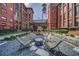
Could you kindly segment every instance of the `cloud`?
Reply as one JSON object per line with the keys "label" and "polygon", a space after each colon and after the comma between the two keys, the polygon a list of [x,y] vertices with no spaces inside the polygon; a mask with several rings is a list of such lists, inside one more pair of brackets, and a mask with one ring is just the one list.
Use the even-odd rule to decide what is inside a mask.
{"label": "cloud", "polygon": [[25,3],[23,4],[27,7],[32,7],[32,3]]}

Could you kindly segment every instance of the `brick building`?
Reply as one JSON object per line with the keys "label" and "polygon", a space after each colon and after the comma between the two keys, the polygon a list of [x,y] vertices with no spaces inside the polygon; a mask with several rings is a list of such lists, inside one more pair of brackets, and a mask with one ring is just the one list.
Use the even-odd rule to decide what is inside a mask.
{"label": "brick building", "polygon": [[7,23],[7,29],[13,30],[14,28],[14,4],[12,3],[7,3],[7,14],[6,12],[7,16],[7,20],[6,25]]}
{"label": "brick building", "polygon": [[30,7],[28,7],[26,8],[27,12],[27,22],[26,20],[27,25],[25,26],[27,26],[27,30],[31,30],[31,27],[34,27],[32,26],[33,20],[33,16],[34,12],[32,8]]}
{"label": "brick building", "polygon": [[32,7],[28,8],[23,4],[25,3],[0,3],[0,30],[4,30],[2,29],[7,30],[5,29],[12,30],[25,30],[30,29],[30,25],[32,22],[33,17],[33,13],[34,13],[32,8],[30,8]]}
{"label": "brick building", "polygon": [[22,5],[22,22],[21,20],[22,24],[22,30],[30,30],[30,28],[33,18],[33,14],[34,12],[32,8],[30,7],[28,7],[23,4]]}
{"label": "brick building", "polygon": [[15,25],[15,29],[20,30],[29,30],[32,22],[33,17],[33,13],[34,13],[32,8],[31,7],[27,7],[25,4],[21,3],[18,3],[14,4],[14,16],[15,14],[14,19]]}
{"label": "brick building", "polygon": [[6,29],[6,25],[7,17],[7,7],[6,6],[8,5],[5,4],[1,4],[0,2],[0,30],[5,29]]}
{"label": "brick building", "polygon": [[39,20],[33,20],[33,30],[36,31],[37,31],[37,30],[39,26],[43,28],[43,30],[47,30],[47,19],[42,19],[44,20],[41,19]]}
{"label": "brick building", "polygon": [[7,29],[8,29],[12,30],[13,28],[13,4],[0,3],[0,30]]}
{"label": "brick building", "polygon": [[19,31],[20,29],[21,31],[21,27],[22,23],[21,25],[22,15],[22,7],[21,9],[22,5],[21,3],[15,3],[14,6],[14,29]]}
{"label": "brick building", "polygon": [[75,30],[79,28],[79,4],[77,3],[61,3],[57,4],[55,3],[51,3],[49,6],[49,15],[48,19],[49,29],[56,28],[65,28],[74,29]]}
{"label": "brick building", "polygon": [[48,25],[49,29],[56,28],[57,28],[57,4],[50,4],[48,10],[48,23],[49,27]]}

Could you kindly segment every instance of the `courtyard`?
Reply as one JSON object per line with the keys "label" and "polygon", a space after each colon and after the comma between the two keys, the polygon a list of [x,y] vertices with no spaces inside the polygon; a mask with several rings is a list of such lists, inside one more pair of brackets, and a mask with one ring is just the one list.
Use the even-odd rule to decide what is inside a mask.
{"label": "courtyard", "polygon": [[78,18],[79,14],[78,16],[79,10],[78,11],[79,7],[79,4],[75,3],[44,3],[14,3],[8,4],[10,3],[0,3],[0,9],[1,7],[0,12],[1,12],[0,15],[1,15],[0,18],[0,56],[79,56],[79,20]]}
{"label": "courtyard", "polygon": [[[78,49],[79,45],[78,47],[79,43],[79,40],[78,42],[79,37],[78,37],[74,39],[73,37],[67,36],[65,34],[61,35],[56,33],[51,32],[53,33],[49,32],[39,32],[41,33],[35,32],[30,32],[22,36],[16,36],[15,40],[13,37],[12,39],[14,40],[3,40],[5,39],[0,40],[0,55],[3,56],[75,56],[79,55],[79,47]],[[34,41],[38,38],[39,39],[37,45],[36,44],[37,41]],[[43,44],[39,44],[41,43],[43,43]],[[39,42],[40,40],[40,43]]]}

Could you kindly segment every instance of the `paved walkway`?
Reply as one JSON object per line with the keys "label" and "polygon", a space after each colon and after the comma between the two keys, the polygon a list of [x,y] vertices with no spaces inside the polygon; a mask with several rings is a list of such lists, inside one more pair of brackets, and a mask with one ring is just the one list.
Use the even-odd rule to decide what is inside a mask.
{"label": "paved walkway", "polygon": [[65,37],[61,37],[58,35],[57,35],[54,33],[53,35],[51,34],[48,35],[48,40],[47,45],[51,48],[55,47],[58,43],[58,42],[62,41],[55,49],[55,50],[60,51],[65,54],[68,55],[73,56],[77,55],[75,56],[79,55],[79,51],[78,53],[79,48],[76,48],[78,47],[74,45],[65,41],[63,41],[67,39]]}
{"label": "paved walkway", "polygon": [[[45,45],[41,46],[36,46],[34,40],[32,43],[31,42],[29,47],[25,47],[27,46],[22,44],[17,40],[13,40],[15,41],[9,41],[5,43],[0,45],[0,55],[5,56],[9,55],[10,57],[10,55],[15,56],[16,55],[17,56],[21,55],[19,56],[32,56],[41,55],[39,56],[43,55],[41,56],[47,56],[45,55],[49,56],[49,52],[44,49],[45,47]],[[35,34],[31,33],[33,34],[31,34],[18,39],[23,40],[22,42],[23,42],[29,39],[33,40],[31,39],[34,38]],[[41,36],[36,36],[39,37],[44,38]],[[27,38],[29,35],[29,38],[27,39]],[[32,36],[30,36],[30,35],[31,35]],[[22,47],[24,48],[21,48]]]}
{"label": "paved walkway", "polygon": [[[6,55],[11,56],[51,56],[55,55],[58,56],[62,56],[66,54],[69,55],[79,55],[79,52],[74,51],[73,50],[74,46],[73,46],[66,42],[62,42],[56,49],[56,50],[50,52],[47,48],[46,40],[49,39],[52,40],[48,42],[53,42],[50,44],[54,44],[55,43],[54,47],[57,43],[58,42],[62,39],[60,39],[54,36],[50,36],[46,39],[47,35],[48,35],[50,34],[46,34],[45,38],[44,36],[38,36],[33,33],[30,34],[25,36],[24,36],[20,38],[17,38],[20,40],[15,39],[17,40],[9,41],[5,42],[0,45],[0,55],[4,56],[8,56]],[[44,40],[43,42],[45,43],[41,46],[36,46],[35,43],[34,39],[38,37],[41,38],[45,39]],[[28,45],[26,45],[27,41],[27,40],[31,40],[32,42]],[[59,52],[61,51],[64,53]],[[78,49],[74,49],[77,50],[78,51]]]}

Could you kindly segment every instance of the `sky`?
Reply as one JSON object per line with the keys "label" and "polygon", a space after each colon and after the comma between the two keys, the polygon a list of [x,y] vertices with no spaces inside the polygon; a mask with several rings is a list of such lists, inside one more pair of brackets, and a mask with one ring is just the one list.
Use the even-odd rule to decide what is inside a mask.
{"label": "sky", "polygon": [[34,11],[34,15],[33,18],[34,20],[38,20],[42,19],[42,4],[40,3],[32,3],[31,7],[32,7]]}

